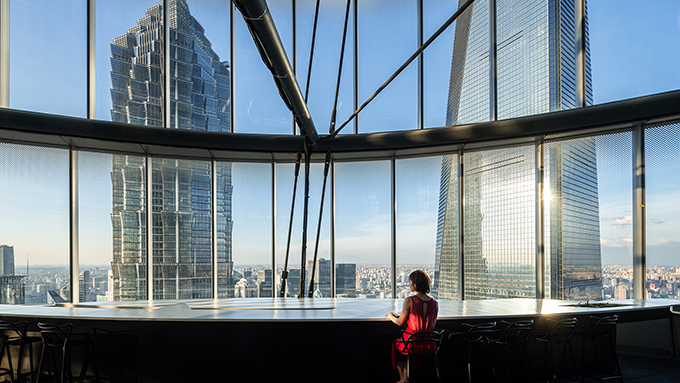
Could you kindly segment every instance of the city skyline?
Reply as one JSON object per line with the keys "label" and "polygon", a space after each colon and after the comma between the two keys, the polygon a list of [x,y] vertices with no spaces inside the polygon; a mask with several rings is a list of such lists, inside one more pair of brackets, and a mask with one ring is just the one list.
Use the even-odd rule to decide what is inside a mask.
{"label": "city skyline", "polygon": [[[48,212],[45,222],[46,227],[63,226],[63,230],[45,234],[46,244],[33,243],[31,236],[24,234],[15,236],[21,241],[9,241],[4,237],[0,237],[0,243],[8,242],[9,245],[15,244],[18,268],[26,264],[26,253],[30,253],[31,265],[46,264],[54,264],[53,260],[59,260],[65,264],[69,261],[64,255],[68,253],[67,228],[62,217],[67,217],[68,211],[58,206],[47,206],[52,199],[68,198],[68,187],[64,191],[63,186],[68,184],[62,179],[57,185],[63,190],[55,192],[46,189],[37,182],[32,185],[26,180],[17,180],[16,185],[27,184],[30,189],[43,189],[43,192],[37,191],[11,198],[12,204],[20,206],[25,203]],[[385,259],[383,255],[384,245],[369,239],[374,238],[389,238],[389,215],[378,212],[378,214],[367,219],[358,214],[356,219],[346,220],[347,224],[337,228],[342,240],[339,244],[342,250],[340,254],[342,262],[358,259],[373,259],[379,262]],[[434,238],[432,234],[436,229],[436,219],[425,219],[436,215],[437,190],[439,189],[439,178],[428,176],[428,184],[424,188],[434,195],[425,199],[431,206],[424,217],[413,214],[413,220],[405,214],[400,216],[404,218],[396,224],[402,234],[398,235],[398,239],[404,248],[409,247],[409,253],[399,249],[399,263],[411,263],[408,261],[418,261],[424,258],[422,254],[426,254],[428,259],[434,257],[429,254],[434,254]],[[609,198],[601,208],[600,219],[603,265],[617,264],[621,260],[633,262],[629,255],[631,237],[628,233],[632,220],[632,212],[619,209],[624,203],[608,207],[615,198]],[[677,256],[680,252],[677,239],[677,223],[674,223],[678,207],[661,208],[656,215],[650,214],[654,205],[650,203],[650,213],[648,217],[648,232],[652,235],[652,230],[656,230],[657,236],[648,235],[648,265],[656,258],[655,264],[664,265],[677,264]],[[103,225],[111,226],[110,217],[112,202],[103,201],[102,193],[94,191],[89,194],[96,196],[92,201],[81,200],[81,237],[95,238],[114,236]],[[250,234],[239,235],[240,243],[234,243],[234,265],[251,263],[260,258],[264,264],[271,263],[270,236],[268,232],[265,240],[252,245]],[[276,212],[264,212],[269,215],[258,221],[252,220],[245,216],[244,209],[234,206],[235,223],[234,236],[249,222],[261,223],[270,226],[271,215],[276,213],[277,221],[287,221],[290,201],[290,189],[283,184],[277,185],[277,204],[280,210]],[[101,259],[103,264],[109,263],[113,258],[111,251],[105,251],[112,248],[112,244],[104,238],[96,246],[85,243],[81,244],[82,262],[97,264],[94,260]],[[255,205],[266,199],[244,194],[270,193],[268,191],[256,190],[240,187],[250,171],[240,164],[232,168],[232,177],[242,183],[238,185],[234,183],[234,198],[242,202],[244,198],[249,198],[253,201],[250,205]],[[81,173],[81,180],[103,180],[99,190],[107,190],[111,194],[111,182],[109,173],[98,171],[85,172]],[[285,238],[285,231],[279,224],[277,237],[276,250],[279,260],[284,250],[279,242]],[[22,224],[18,222],[15,229],[12,222],[7,222],[0,232],[9,233],[21,230]],[[344,208],[361,205],[366,202],[358,198],[346,201]],[[677,193],[671,190],[665,197],[659,196],[660,200],[671,201],[678,200]],[[293,236],[294,245],[291,250],[291,254],[299,254],[299,234]],[[344,184],[339,186],[338,192],[347,193],[354,185]],[[15,153],[22,153],[21,149],[12,148],[4,152],[11,156]],[[104,206],[103,210],[86,209],[88,204]],[[418,228],[420,235],[409,235],[409,228]],[[378,194],[378,201],[382,206],[390,203]],[[109,210],[101,217],[92,217],[97,211],[104,212],[104,208]],[[99,82],[98,91],[107,91],[105,83]],[[321,248],[328,249],[330,245],[326,238],[322,243]],[[594,78],[594,97],[597,93],[597,76]],[[106,98],[98,97],[98,109],[102,104]],[[620,95],[610,96],[609,100],[626,97]],[[30,150],[16,156],[31,156]],[[51,193],[50,200],[45,201],[44,194]],[[258,246],[264,250],[252,251],[252,246]],[[367,246],[362,246],[366,242],[371,243],[370,250],[366,251]],[[100,228],[90,225],[90,221],[96,221]],[[324,236],[329,227],[324,220]],[[7,206],[10,213],[15,210],[15,206]],[[3,174],[10,174],[10,181],[16,170]],[[401,204],[397,214],[404,214]],[[593,24],[592,3],[591,5],[591,28]],[[356,231],[351,236],[343,234],[351,231]],[[598,179],[606,187],[607,180]],[[294,265],[298,257],[292,256]],[[211,37],[206,26],[206,36]],[[298,68],[304,67],[303,63],[299,63]],[[99,118],[104,118],[101,113],[97,113]],[[25,232],[30,233],[30,229],[24,228]],[[596,40],[598,36],[592,36],[592,40]],[[99,69],[107,67],[99,64]],[[110,94],[105,92],[106,97],[110,98]],[[644,89],[650,89],[646,83]],[[317,181],[313,186],[320,186]],[[362,233],[366,228],[371,230]],[[661,232],[656,229],[665,228]],[[637,77],[630,80],[638,81]],[[400,195],[402,189],[397,189]],[[428,237],[425,241],[419,239]],[[607,45],[600,43],[600,47]],[[318,196],[311,197],[318,200]],[[88,174],[94,177],[87,178]],[[317,203],[309,206],[318,206]],[[373,251],[382,248],[379,252]],[[631,41],[638,41],[632,38]],[[675,225],[675,229],[670,225]]]}

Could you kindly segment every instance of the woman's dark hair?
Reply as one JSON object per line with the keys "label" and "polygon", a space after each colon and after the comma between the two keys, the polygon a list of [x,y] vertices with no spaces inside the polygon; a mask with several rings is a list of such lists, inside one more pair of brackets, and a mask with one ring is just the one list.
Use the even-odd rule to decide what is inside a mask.
{"label": "woman's dark hair", "polygon": [[415,270],[410,274],[409,279],[415,286],[417,291],[424,294],[428,294],[430,291],[430,279],[424,271],[420,270]]}

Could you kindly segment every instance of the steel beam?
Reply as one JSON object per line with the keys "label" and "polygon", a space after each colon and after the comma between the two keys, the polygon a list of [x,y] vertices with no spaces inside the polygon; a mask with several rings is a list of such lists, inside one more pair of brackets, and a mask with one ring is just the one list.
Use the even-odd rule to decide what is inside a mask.
{"label": "steel beam", "polygon": [[644,128],[641,124],[633,130],[633,239],[633,299],[642,299],[646,298],[646,216],[645,175]]}

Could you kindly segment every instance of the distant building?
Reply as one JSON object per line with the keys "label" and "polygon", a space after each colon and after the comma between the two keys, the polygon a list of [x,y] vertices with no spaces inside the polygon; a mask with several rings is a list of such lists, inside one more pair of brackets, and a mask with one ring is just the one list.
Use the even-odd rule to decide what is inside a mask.
{"label": "distant building", "polygon": [[[314,292],[318,293],[314,296],[327,297],[332,297],[331,280],[331,261],[323,258],[319,258],[315,269],[314,284]],[[313,260],[308,260],[308,273],[311,273],[313,264]],[[305,286],[306,291],[309,287],[309,275],[307,275],[307,282]]]}
{"label": "distant building", "polygon": [[272,269],[259,269],[257,272],[258,296],[261,297],[273,297],[273,274]]}
{"label": "distant building", "polygon": [[356,298],[356,264],[348,264],[336,264],[336,296],[341,297]]}
{"label": "distant building", "polygon": [[0,245],[0,275],[15,275],[14,260],[14,250],[13,246]]}

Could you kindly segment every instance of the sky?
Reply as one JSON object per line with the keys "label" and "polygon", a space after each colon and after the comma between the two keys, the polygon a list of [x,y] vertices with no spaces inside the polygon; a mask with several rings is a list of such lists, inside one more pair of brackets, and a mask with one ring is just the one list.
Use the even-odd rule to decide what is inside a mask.
{"label": "sky", "polygon": [[[592,0],[588,2],[594,104],[680,89],[680,2],[672,0],[651,0],[644,6],[632,0]],[[85,118],[86,95],[85,0],[27,1],[13,0],[10,4],[10,107]],[[61,149],[19,147],[0,143],[0,177],[5,187],[0,195],[0,244],[15,245],[16,264],[54,264],[68,263],[68,152]],[[336,262],[390,263],[390,212],[389,161],[336,164]],[[409,2],[360,2],[359,31],[359,104],[377,89],[417,48],[415,10]],[[434,261],[441,156],[397,161],[397,263],[418,263]],[[289,111],[285,108],[239,14],[235,11],[234,107],[237,132],[291,134],[293,127]],[[631,264],[632,247],[630,166],[630,155],[611,149],[630,139],[623,136],[598,138],[598,173],[603,264]],[[234,259],[237,264],[271,263],[271,172],[269,164],[236,164],[232,166],[234,191]],[[111,261],[111,155],[86,153],[79,158],[80,203],[79,207],[81,264],[105,264]],[[648,264],[678,264],[680,194],[677,166],[668,168],[668,147],[648,149]],[[308,103],[319,133],[325,133],[330,123],[341,42],[344,12],[343,1],[322,2]],[[110,120],[110,42],[129,28],[157,1],[123,0],[99,0],[96,6],[96,119]],[[359,132],[411,129],[416,126],[417,71],[414,63],[359,116]],[[453,25],[425,53],[425,127],[444,126],[453,36]],[[190,0],[189,5],[221,59],[230,61],[228,2]],[[292,164],[279,164],[276,170],[276,252],[280,258],[285,252],[293,176]],[[312,29],[314,0],[298,0],[297,69],[299,83],[304,91]],[[345,52],[338,108],[338,125],[354,111],[351,86],[354,80],[352,48]],[[457,1],[425,1],[425,39],[456,10]],[[268,3],[289,56],[293,48],[289,0]],[[308,258],[313,250],[322,181],[322,165],[313,166]],[[302,199],[298,196],[290,259],[299,259]],[[329,205],[325,206],[319,257],[329,257]],[[352,133],[355,124],[351,122],[342,133]],[[657,142],[667,142],[668,137],[656,137]],[[353,40],[351,27],[348,42]]]}

